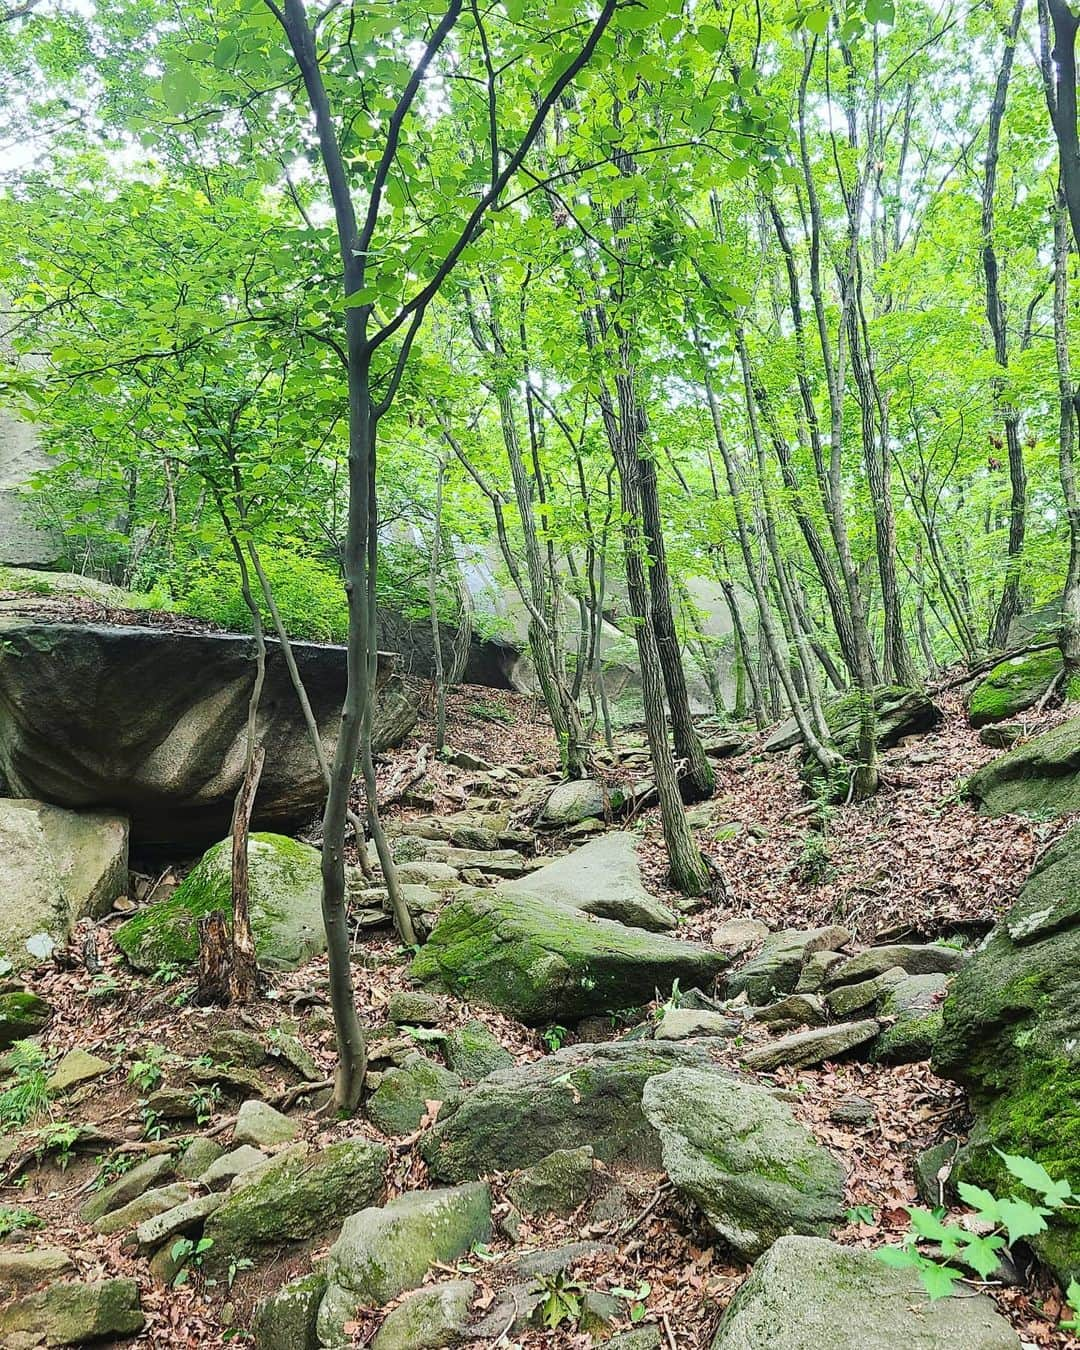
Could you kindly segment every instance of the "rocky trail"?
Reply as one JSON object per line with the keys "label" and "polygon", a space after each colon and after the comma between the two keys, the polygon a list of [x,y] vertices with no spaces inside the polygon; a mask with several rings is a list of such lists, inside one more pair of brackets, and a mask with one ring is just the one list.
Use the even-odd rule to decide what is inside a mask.
{"label": "rocky trail", "polygon": [[[324,1112],[335,1053],[318,919],[317,836],[256,835],[250,851],[253,914],[265,990],[247,1009],[198,1008],[190,1001],[197,917],[228,896],[228,865],[218,852],[133,873],[120,894],[107,850],[90,885],[114,891],[57,946],[0,983],[0,1114],[0,1343],[13,1347],[91,1343],[175,1347],[255,1343],[262,1350],[357,1346],[396,1350],[457,1345],[746,1350],[776,1346],[1071,1347],[1060,1283],[1080,1271],[1069,1212],[1024,1246],[985,1280],[965,1280],[958,1296],[930,1302],[913,1271],[890,1268],[871,1253],[909,1232],[908,1205],[946,1205],[963,1225],[953,1172],[991,1186],[995,1142],[1080,1170],[1070,1052],[1076,1019],[1080,847],[1068,813],[1040,799],[1075,774],[1077,728],[1058,711],[1032,713],[1010,755],[970,726],[958,693],[942,692],[935,725],[897,732],[883,756],[883,789],[868,803],[827,807],[803,793],[798,749],[767,750],[768,734],[705,726],[718,789],[690,815],[715,877],[711,895],[686,903],[666,889],[646,751],[632,733],[598,756],[594,781],[559,784],[550,729],[529,698],[463,686],[451,695],[447,756],[433,755],[426,690],[412,737],[380,759],[379,780],[404,892],[423,944],[413,954],[394,940],[385,889],[351,874],[358,1005],[371,1042],[364,1117],[340,1122]],[[1003,781],[1038,798],[1026,814],[978,814]]]}

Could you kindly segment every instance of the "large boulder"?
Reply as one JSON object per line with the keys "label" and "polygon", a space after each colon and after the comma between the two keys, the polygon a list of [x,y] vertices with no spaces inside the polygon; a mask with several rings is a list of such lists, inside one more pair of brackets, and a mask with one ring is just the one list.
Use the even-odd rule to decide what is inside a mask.
{"label": "large boulder", "polygon": [[328,1256],[327,1289],[319,1310],[317,1327],[321,1344],[335,1347],[343,1343],[343,1325],[352,1320],[360,1306],[387,1303],[405,1291],[418,1287],[434,1263],[451,1263],[467,1253],[474,1244],[489,1239],[491,1228],[491,1193],[486,1183],[472,1183],[451,1189],[407,1192],[381,1208],[367,1208],[348,1217]]}
{"label": "large boulder", "polygon": [[125,817],[105,812],[74,812],[30,799],[0,798],[0,893],[4,898],[0,911],[0,953],[17,971],[37,962],[56,945],[64,945],[80,917],[103,915],[128,887],[128,827]]}
{"label": "large boulder", "polygon": [[1039,735],[986,764],[967,780],[966,793],[984,815],[997,816],[1011,813],[1042,817],[1058,817],[1080,809],[1080,718],[1074,718]]}
{"label": "large boulder", "polygon": [[618,790],[610,792],[598,780],[582,779],[559,783],[550,793],[539,816],[538,823],[549,828],[566,828],[587,819],[604,818],[610,813],[618,812],[625,803],[624,794]]}
{"label": "large boulder", "polygon": [[969,720],[972,726],[978,728],[990,723],[1006,720],[1038,704],[1060,674],[1063,664],[1060,648],[1056,647],[1019,654],[998,663],[973,686],[968,699]]}
{"label": "large boulder", "polygon": [[643,1113],[659,1133],[664,1167],[676,1188],[699,1205],[713,1229],[742,1260],[755,1260],[779,1236],[792,1233],[824,1235],[843,1219],[844,1169],[791,1114],[790,1108],[762,1087],[714,1069],[677,1068],[649,1079],[643,1088]]}
{"label": "large boulder", "polygon": [[670,990],[675,979],[684,987],[710,987],[728,960],[724,954],[662,935],[592,916],[557,899],[501,887],[492,889],[464,889],[450,901],[410,970],[415,978],[489,1004],[529,1024],[575,1021],[592,1014],[639,1005]]}
{"label": "large boulder", "polygon": [[[270,969],[292,969],[326,948],[321,908],[321,862],[318,850],[283,836],[255,832],[248,841],[250,915],[259,964]],[[151,970],[164,963],[188,964],[195,960],[199,951],[198,920],[213,910],[231,916],[231,838],[214,845],[200,860],[172,895],[143,909],[116,929],[113,940],[138,970]]]}
{"label": "large boulder", "polygon": [[535,897],[542,901],[555,902],[594,916],[653,931],[669,930],[676,926],[676,915],[647,891],[642,883],[635,836],[625,832],[610,832],[596,838],[523,877],[506,883],[501,889],[509,895]]}
{"label": "large boulder", "polygon": [[[894,686],[882,686],[875,690],[876,734],[878,749],[885,749],[894,745],[905,736],[929,731],[941,721],[942,713],[924,691]],[[859,732],[860,708],[858,691],[852,691],[828,703],[824,709],[825,719],[838,749],[849,759],[855,756]],[[793,717],[776,729],[765,743],[764,750],[773,752],[790,749],[802,742],[802,735]]]}
{"label": "large boulder", "polygon": [[[1009,1194],[1017,1185],[1006,1173],[995,1148],[1036,1159],[1054,1176],[1080,1186],[1080,866],[1080,827],[1074,827],[1043,856],[1008,914],[954,980],[942,1011],[943,1023],[933,1051],[934,1069],[965,1087],[977,1119],[969,1142],[958,1158],[955,1176]],[[1031,1239],[1031,1244],[1064,1281],[1080,1277],[1080,1214],[1071,1210],[1056,1213],[1048,1231]]]}
{"label": "large boulder", "polygon": [[709,1065],[709,1040],[683,1043],[642,1040],[569,1046],[543,1059],[494,1072],[466,1094],[458,1107],[437,1123],[420,1145],[433,1177],[454,1182],[528,1166],[561,1149],[576,1149],[590,1144],[597,1159],[660,1167],[660,1147],[656,1132],[641,1110],[642,1089],[650,1077],[681,1065]]}
{"label": "large boulder", "polygon": [[82,1346],[98,1340],[132,1336],[143,1329],[145,1320],[140,1308],[138,1286],[133,1278],[115,1278],[91,1282],[57,1282],[38,1292],[26,1295],[0,1309],[0,1343],[12,1350],[34,1346]]}
{"label": "large boulder", "polygon": [[[248,702],[255,670],[252,638],[233,634],[180,632],[155,627],[63,623],[10,613],[0,618],[0,767],[11,793],[74,808],[106,807],[129,814],[136,844],[206,843],[226,833],[243,770]],[[307,822],[321,805],[326,792],[278,642],[268,641],[266,682],[260,704],[258,734],[267,754],[255,806],[255,827],[289,830]],[[329,756],[336,740],[345,685],[345,647],[297,642],[292,648]],[[398,742],[415,723],[416,699],[392,673],[392,657],[380,661],[380,692],[374,722],[376,748]]]}
{"label": "large boulder", "polygon": [[783,1236],[764,1254],[727,1308],[710,1350],[827,1350],[892,1350],[900,1345],[906,1350],[1020,1350],[1020,1339],[987,1297],[969,1294],[930,1301],[915,1270],[888,1267],[871,1251],[839,1245],[817,1237]]}
{"label": "large boulder", "polygon": [[819,951],[831,951],[851,941],[851,932],[839,926],[829,926],[816,929],[785,929],[769,934],[753,958],[727,977],[724,991],[731,998],[745,991],[748,1001],[757,1005],[768,1004],[776,998],[794,991],[806,961]]}
{"label": "large boulder", "polygon": [[222,1203],[208,1219],[204,1235],[214,1243],[205,1260],[208,1268],[223,1270],[230,1260],[258,1258],[271,1248],[309,1238],[341,1221],[348,1214],[382,1196],[388,1149],[360,1137],[341,1140],[317,1151],[303,1144],[294,1144],[262,1166],[239,1174]]}

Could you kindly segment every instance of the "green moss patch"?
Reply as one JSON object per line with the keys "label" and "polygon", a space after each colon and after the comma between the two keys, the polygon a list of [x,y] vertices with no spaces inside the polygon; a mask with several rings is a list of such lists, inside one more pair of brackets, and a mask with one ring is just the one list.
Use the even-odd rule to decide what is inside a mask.
{"label": "green moss patch", "polygon": [[1055,648],[1021,654],[1001,662],[975,685],[969,697],[968,708],[971,725],[976,728],[992,722],[1006,720],[1036,705],[1062,670],[1061,649]]}

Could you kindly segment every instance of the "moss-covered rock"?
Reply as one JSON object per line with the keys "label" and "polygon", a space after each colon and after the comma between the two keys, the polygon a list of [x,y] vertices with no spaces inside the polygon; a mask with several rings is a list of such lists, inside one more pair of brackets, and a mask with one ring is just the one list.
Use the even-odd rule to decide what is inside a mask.
{"label": "moss-covered rock", "polygon": [[316,1271],[287,1283],[259,1303],[255,1309],[253,1328],[257,1350],[318,1350],[317,1315],[327,1284],[325,1272]]}
{"label": "moss-covered rock", "polygon": [[[321,862],[318,850],[281,835],[257,832],[250,835],[248,847],[251,921],[260,965],[270,969],[290,969],[326,949],[321,910]],[[151,970],[164,963],[191,964],[198,955],[198,919],[214,911],[231,916],[231,839],[226,839],[211,847],[170,897],[147,907],[119,926],[114,935],[117,944],[137,970]]]}
{"label": "moss-covered rock", "polygon": [[814,929],[784,929],[767,935],[759,951],[745,964],[726,978],[725,992],[729,999],[745,991],[751,1004],[764,1005],[783,995],[794,991],[804,965],[810,956],[822,950],[833,950],[851,941],[851,932],[837,925]]}
{"label": "moss-covered rock", "polygon": [[[942,712],[923,691],[896,686],[880,686],[875,690],[876,736],[879,749],[889,748],[905,736],[929,731],[941,721]],[[849,759],[856,753],[861,711],[859,691],[851,691],[829,702],[824,709],[825,719],[838,749]],[[768,751],[787,750],[801,743],[802,736],[794,719],[789,719],[770,736],[763,747]]]}
{"label": "moss-covered rock", "polygon": [[485,1183],[472,1183],[451,1189],[408,1192],[382,1208],[367,1208],[349,1216],[329,1253],[328,1286],[318,1314],[318,1333],[322,1345],[335,1346],[342,1342],[342,1328],[363,1305],[385,1304],[402,1292],[418,1287],[433,1264],[454,1262],[478,1242],[486,1241],[491,1232],[491,1193]]}
{"label": "moss-covered rock", "polygon": [[1002,661],[974,685],[969,696],[968,704],[969,720],[974,728],[1013,717],[1038,703],[1061,672],[1063,660],[1060,648],[1055,648],[1021,654]]}
{"label": "moss-covered rock", "polygon": [[883,1029],[871,1048],[871,1057],[877,1062],[906,1063],[929,1059],[942,1025],[942,1006],[949,980],[944,974],[917,974],[907,976],[893,984],[885,993],[879,1009]]}
{"label": "moss-covered rock", "polygon": [[492,1073],[465,1096],[459,1106],[428,1133],[420,1147],[434,1177],[453,1182],[527,1166],[556,1151],[590,1145],[602,1161],[624,1161],[660,1167],[660,1149],[655,1130],[641,1111],[641,1093],[647,1079],[681,1065],[701,1065],[709,1062],[709,1040],[688,1043],[640,1041],[570,1046],[539,1061]]}
{"label": "moss-covered rock", "polygon": [[29,991],[11,990],[0,994],[0,1050],[5,1050],[15,1042],[38,1034],[47,1024],[51,1015],[51,1009],[44,999]]}
{"label": "moss-covered rock", "polygon": [[372,1350],[440,1350],[457,1344],[462,1339],[468,1323],[470,1306],[476,1293],[476,1285],[467,1279],[440,1283],[418,1291],[407,1298],[386,1317],[372,1344]]}
{"label": "moss-covered rock", "polygon": [[783,1350],[889,1350],[902,1346],[906,1350],[1020,1350],[1020,1339],[988,1298],[969,1294],[929,1301],[916,1270],[887,1267],[874,1252],[811,1237],[789,1236],[780,1238],[759,1261],[726,1310],[710,1350],[760,1350],[771,1345]]}
{"label": "moss-covered rock", "polygon": [[966,793],[984,815],[997,816],[1012,813],[1048,818],[1058,817],[1080,809],[1080,718],[1074,718],[1037,736],[985,765],[968,779]]}
{"label": "moss-covered rock", "polygon": [[556,901],[529,894],[513,894],[501,889],[463,891],[451,901],[410,969],[414,977],[478,999],[533,1025],[558,1021],[569,1022],[599,1012],[640,1004],[670,989],[676,978],[685,987],[710,987],[728,960],[724,954],[608,920],[595,918]]}
{"label": "moss-covered rock", "polygon": [[467,1082],[477,1082],[496,1070],[510,1067],[515,1060],[490,1029],[481,1021],[473,1019],[450,1032],[443,1046],[443,1052],[448,1066]]}
{"label": "moss-covered rock", "polygon": [[457,1075],[417,1053],[410,1056],[401,1067],[387,1070],[368,1103],[368,1115],[374,1125],[387,1135],[406,1135],[416,1130],[427,1111],[428,1101],[441,1101],[443,1111],[451,1110],[461,1098],[460,1080]]}
{"label": "moss-covered rock", "polygon": [[764,1088],[715,1069],[678,1068],[648,1080],[643,1091],[643,1112],[659,1133],[664,1167],[675,1186],[699,1206],[714,1230],[741,1259],[754,1260],[781,1234],[800,1233],[824,1236],[843,1219],[844,1169],[792,1115],[790,1109]]}
{"label": "moss-covered rock", "polygon": [[273,1158],[266,1166],[240,1175],[222,1204],[206,1223],[205,1236],[214,1241],[205,1263],[215,1271],[224,1270],[231,1258],[257,1258],[273,1247],[304,1239],[327,1230],[349,1213],[368,1204],[382,1193],[388,1149],[362,1138],[346,1139],[316,1152],[299,1143]]}
{"label": "moss-covered rock", "polygon": [[133,1279],[117,1278],[93,1282],[56,1283],[42,1291],[24,1296],[0,1310],[0,1341],[7,1346],[42,1344],[50,1346],[79,1346],[108,1337],[127,1337],[141,1331],[145,1320],[139,1306],[138,1287]]}
{"label": "moss-covered rock", "polygon": [[518,1210],[526,1214],[543,1213],[570,1214],[589,1198],[593,1181],[593,1150],[589,1144],[577,1148],[557,1150],[517,1174],[507,1186],[507,1196]]}
{"label": "moss-covered rock", "polygon": [[157,1154],[143,1160],[101,1190],[92,1195],[81,1207],[80,1216],[84,1223],[93,1224],[102,1217],[128,1204],[146,1191],[171,1177],[174,1171],[173,1158],[167,1154]]}
{"label": "moss-covered rock", "polygon": [[[1000,1190],[1015,1188],[993,1147],[1037,1159],[1053,1175],[1080,1184],[1080,924],[1076,921],[1075,880],[1080,843],[1080,828],[1072,830],[1042,861],[1008,915],[954,981],[943,1009],[943,1023],[933,1050],[934,1069],[966,1087],[977,1121],[969,1142],[958,1158],[955,1177]],[[1080,1277],[1080,1216],[1070,1211],[1056,1214],[1048,1232],[1031,1240],[1038,1253],[1065,1281]]]}

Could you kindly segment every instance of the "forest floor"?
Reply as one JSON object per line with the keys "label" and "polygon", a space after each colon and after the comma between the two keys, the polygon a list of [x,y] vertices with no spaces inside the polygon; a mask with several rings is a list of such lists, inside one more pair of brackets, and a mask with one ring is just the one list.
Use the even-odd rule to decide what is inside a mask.
{"label": "forest floor", "polygon": [[[988,822],[959,798],[961,780],[993,755],[966,725],[958,698],[944,694],[945,719],[938,729],[885,754],[882,790],[870,801],[831,810],[823,836],[811,827],[792,758],[761,753],[758,735],[745,753],[718,763],[715,799],[695,812],[699,841],[724,877],[723,895],[689,916],[682,933],[704,941],[725,918],[753,916],[774,927],[844,923],[864,941],[980,935],[1007,909],[1033,862],[1065,827],[1008,817]],[[44,1224],[49,1244],[66,1247],[84,1279],[126,1273],[138,1279],[148,1326],[130,1345],[206,1349],[247,1342],[253,1306],[262,1295],[307,1269],[329,1242],[302,1244],[268,1263],[213,1286],[197,1272],[181,1288],[163,1288],[118,1237],[99,1236],[77,1218],[107,1155],[144,1154],[169,1145],[170,1137],[147,1139],[140,1087],[129,1077],[132,1063],[197,1059],[211,1034],[230,1026],[264,1033],[290,1017],[303,1044],[329,1078],[334,1058],[324,958],[271,980],[263,998],[246,1009],[200,1009],[187,1002],[190,983],[156,981],[133,973],[111,945],[108,924],[99,926],[103,973],[93,977],[79,964],[40,968],[27,983],[57,1010],[44,1039],[51,1055],[77,1047],[109,1054],[118,1067],[65,1102],[64,1112],[99,1131],[97,1147],[0,1162],[0,1206],[24,1208]],[[915,1153],[968,1126],[963,1093],[922,1064],[894,1066],[847,1062],[774,1074],[777,1084],[795,1089],[793,1112],[846,1164],[849,1224],[836,1235],[844,1243],[877,1246],[897,1240],[907,1227],[906,1206],[916,1202],[912,1165]],[[712,1243],[700,1216],[658,1175],[627,1172],[623,1214],[609,1221],[526,1217],[513,1251],[598,1237],[612,1249],[582,1263],[575,1273],[592,1288],[637,1289],[649,1319],[661,1325],[668,1350],[705,1350],[721,1312],[745,1275],[745,1268]],[[522,764],[538,775],[557,768],[550,727],[534,701],[518,695],[466,687],[451,694],[447,741],[496,765]],[[1031,1272],[1022,1286],[984,1286],[1029,1346],[1080,1348],[1080,1340],[1058,1329],[1061,1294],[1047,1277]],[[361,1017],[368,1026],[384,1024],[391,993],[408,987],[407,954],[389,937],[372,937],[357,947],[355,971]],[[453,1000],[445,1030],[478,1017],[520,1063],[547,1054],[552,1040],[483,1007]],[[461,769],[427,756],[422,804],[392,807],[390,818],[459,810],[469,795]],[[493,1303],[512,1244],[500,1235],[479,1258],[457,1265],[482,1287],[480,1307]],[[431,701],[426,691],[422,718],[410,740],[379,765],[382,785],[400,781],[431,739]],[[320,1144],[358,1133],[381,1138],[369,1121],[335,1122],[308,1109],[295,1112],[304,1139]],[[426,1184],[426,1170],[412,1138],[392,1140],[391,1195]],[[658,819],[651,809],[629,827],[640,831],[643,871],[650,889],[665,895]],[[586,1348],[591,1338],[572,1331],[536,1331],[499,1340],[501,1347]],[[868,1123],[853,1126],[831,1118],[838,1103],[855,1094],[873,1104]],[[200,1132],[223,1135],[234,1118],[235,1103],[211,1101]],[[283,1097],[295,1091],[295,1077],[281,1067],[262,1071],[271,1091]],[[355,1344],[370,1344],[382,1311],[354,1325]],[[494,1178],[495,1216],[507,1211],[502,1178]],[[1052,711],[1039,718],[1040,729],[1059,719]],[[628,732],[620,741],[641,746],[641,736]],[[623,772],[611,762],[604,773],[614,780]],[[54,1127],[66,1121],[54,1107]]]}

